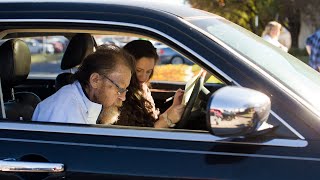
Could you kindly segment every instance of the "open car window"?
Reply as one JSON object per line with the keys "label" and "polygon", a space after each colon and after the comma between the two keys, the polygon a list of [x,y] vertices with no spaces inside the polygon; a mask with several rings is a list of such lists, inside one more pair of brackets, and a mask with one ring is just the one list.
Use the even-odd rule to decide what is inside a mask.
{"label": "open car window", "polygon": [[[68,72],[71,70],[61,70],[60,66],[61,60],[68,45],[69,41],[68,37],[56,35],[58,36],[49,36],[27,37],[20,38],[27,43],[31,53],[31,68],[29,76],[32,77],[39,77],[44,76],[54,78],[59,74],[63,72]],[[155,68],[155,72],[152,81],[175,82],[186,83],[202,69],[195,63],[174,49],[161,42],[150,39],[150,40],[157,49],[157,52],[159,56],[159,61]],[[100,35],[102,34],[93,36],[98,46],[104,44],[113,44],[122,47],[129,42],[136,39],[144,39],[138,36],[106,35]],[[219,79],[214,76],[210,76],[206,83],[222,83]]]}
{"label": "open car window", "polygon": [[[172,103],[170,99],[178,88],[185,89],[187,83],[189,82],[203,70],[194,59],[190,59],[176,50],[160,41],[153,38],[144,36],[131,34],[130,36],[126,35],[110,35],[109,31],[107,36],[101,32],[98,34],[92,34],[97,45],[98,46],[104,44],[113,44],[122,47],[127,43],[136,39],[143,39],[150,40],[157,49],[157,53],[160,55],[159,63],[156,65],[153,77],[151,80],[151,92],[157,108],[158,108],[162,114]],[[40,96],[42,100],[56,92],[54,83],[56,76],[64,71],[60,69],[61,60],[68,45],[70,39],[58,34],[54,36],[30,37],[22,37],[21,39],[27,43],[31,53],[31,71],[29,75],[29,80],[24,84],[16,88],[17,92],[26,91],[24,90],[31,91]],[[176,129],[162,129],[116,126],[108,126],[108,128],[144,130],[172,132],[181,132],[180,131],[192,133],[206,133],[209,135],[206,125],[206,117],[207,103],[210,95],[222,87],[223,87],[227,84],[223,82],[216,76],[208,72],[204,82],[206,88],[206,93],[200,95],[193,108],[190,117],[192,121],[190,126],[182,130]],[[275,117],[271,117],[270,120],[273,124],[277,121]],[[284,130],[285,134],[291,134],[289,130]],[[53,43],[59,40],[59,45]],[[36,46],[38,50],[33,50]],[[46,124],[53,124],[51,123],[43,123]],[[73,33],[69,35],[72,37]],[[94,125],[98,126],[102,125]]]}
{"label": "open car window", "polygon": [[[162,114],[173,102],[169,100],[178,88],[184,89],[187,82],[188,82],[200,72],[201,68],[199,65],[174,49],[158,40],[144,36],[131,34],[132,35],[109,35],[113,33],[108,32],[108,35],[104,35],[102,31],[98,34],[92,34],[93,37],[97,46],[104,44],[112,44],[121,47],[133,40],[139,39],[143,39],[151,41],[153,45],[157,48],[157,52],[160,56],[159,63],[156,65],[154,75],[151,81],[151,90],[156,106]],[[22,40],[27,44],[31,54],[31,68],[27,81],[15,88],[15,92],[31,91],[40,97],[41,101],[45,99],[56,92],[56,79],[57,75],[67,72],[75,73],[76,68],[64,70],[61,69],[61,61],[69,44],[69,41],[74,34],[60,34],[57,31],[54,35],[34,36],[22,36],[16,38]],[[192,131],[205,130],[205,115],[204,117],[205,106],[202,106],[202,111],[201,115],[203,120],[201,127],[194,128],[186,128]],[[206,83],[222,84],[218,79],[213,76],[207,79]],[[5,97],[5,102],[10,101],[10,95]],[[218,87],[223,87],[219,85]]]}
{"label": "open car window", "polygon": [[[180,53],[176,50],[165,44],[159,41],[146,37],[137,36],[105,35],[94,35],[94,38],[98,46],[104,44],[112,44],[117,46],[122,47],[132,40],[143,39],[151,41],[153,45],[157,50],[157,54],[159,55],[159,60],[155,68],[154,74],[151,81],[159,81],[172,83],[176,82],[177,83],[185,83],[192,79],[196,75],[201,71],[201,67]],[[219,79],[212,75],[209,79],[207,79],[206,83],[223,83]]]}
{"label": "open car window", "polygon": [[32,76],[49,76],[54,77],[63,72],[60,67],[62,57],[68,45],[69,41],[66,37],[62,36],[39,36],[35,37],[23,37],[19,39],[23,40],[28,45],[31,55],[31,67],[29,75]]}

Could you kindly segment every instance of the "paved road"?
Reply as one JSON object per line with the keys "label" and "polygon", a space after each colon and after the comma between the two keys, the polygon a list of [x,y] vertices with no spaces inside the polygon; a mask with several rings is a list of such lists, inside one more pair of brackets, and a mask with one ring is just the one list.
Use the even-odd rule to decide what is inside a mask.
{"label": "paved road", "polygon": [[31,72],[38,73],[58,73],[62,71],[60,68],[60,60],[55,61],[42,62],[31,64]]}

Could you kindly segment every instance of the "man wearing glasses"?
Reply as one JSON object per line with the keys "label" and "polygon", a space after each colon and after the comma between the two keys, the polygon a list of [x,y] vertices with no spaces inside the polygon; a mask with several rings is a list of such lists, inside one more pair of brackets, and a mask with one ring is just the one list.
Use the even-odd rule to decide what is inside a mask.
{"label": "man wearing glasses", "polygon": [[[104,124],[113,124],[118,118],[119,112],[119,108],[125,100],[127,89],[126,89],[129,85],[134,65],[132,57],[119,47],[111,45],[102,51],[98,51],[86,57],[79,69],[73,76],[74,82],[61,88],[61,89],[40,103],[38,105],[33,115],[33,121],[54,122],[88,124],[96,124],[97,122]],[[103,118],[98,118],[101,112]],[[101,111],[103,106],[103,111]]]}

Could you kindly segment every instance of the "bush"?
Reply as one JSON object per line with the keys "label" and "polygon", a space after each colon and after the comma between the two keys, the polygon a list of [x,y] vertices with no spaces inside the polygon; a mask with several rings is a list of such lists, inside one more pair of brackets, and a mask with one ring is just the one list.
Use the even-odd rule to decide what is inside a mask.
{"label": "bush", "polygon": [[288,53],[289,53],[302,61],[307,64],[308,64],[309,60],[309,56],[306,50],[307,49],[292,48],[291,48]]}

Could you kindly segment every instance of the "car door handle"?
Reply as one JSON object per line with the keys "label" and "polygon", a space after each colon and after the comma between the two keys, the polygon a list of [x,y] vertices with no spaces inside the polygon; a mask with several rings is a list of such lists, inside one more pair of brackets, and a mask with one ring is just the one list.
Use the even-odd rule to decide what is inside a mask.
{"label": "car door handle", "polygon": [[0,171],[9,172],[51,172],[49,173],[58,172],[63,172],[64,170],[64,164],[57,163],[37,162],[32,162],[16,161],[0,160]]}

